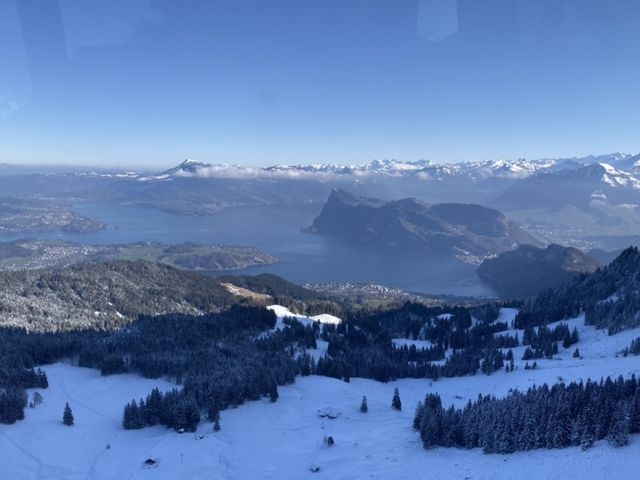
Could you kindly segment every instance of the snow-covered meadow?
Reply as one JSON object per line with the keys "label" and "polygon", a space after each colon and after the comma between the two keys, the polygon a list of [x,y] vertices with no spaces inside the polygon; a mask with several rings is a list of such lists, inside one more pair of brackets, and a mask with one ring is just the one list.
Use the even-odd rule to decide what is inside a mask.
{"label": "snow-covered meadow", "polygon": [[[0,478],[5,479],[271,479],[329,478],[333,479],[391,479],[412,477],[442,479],[579,478],[583,480],[607,478],[628,479],[637,477],[637,459],[640,454],[640,437],[632,436],[628,447],[616,449],[601,441],[584,453],[578,448],[533,451],[508,455],[486,455],[477,449],[472,451],[440,448],[424,451],[418,435],[410,428],[415,405],[429,392],[438,392],[446,404],[462,405],[479,394],[505,395],[513,388],[525,389],[535,384],[622,375],[640,374],[640,358],[615,356],[617,352],[640,334],[637,330],[610,337],[603,332],[584,326],[584,320],[580,317],[567,323],[579,326],[581,358],[572,358],[573,349],[562,351],[554,360],[538,360],[538,370],[524,370],[519,351],[514,372],[446,379],[436,381],[407,379],[385,384],[356,377],[348,383],[325,377],[301,377],[292,385],[279,388],[280,398],[275,404],[265,400],[251,402],[221,413],[222,431],[214,433],[211,422],[202,421],[197,434],[179,434],[162,426],[127,432],[121,428],[121,417],[124,404],[134,398],[145,396],[155,386],[165,390],[175,386],[167,381],[146,379],[132,375],[101,376],[99,372],[62,363],[45,366],[51,387],[41,391],[45,401],[35,409],[26,409],[26,419],[13,425],[0,425]],[[65,401],[73,408],[76,425],[68,428],[61,423]],[[399,388],[403,406],[402,413],[392,410],[390,405],[394,387]],[[341,412],[337,419],[321,418],[317,413],[327,407]],[[369,412],[364,414],[358,410],[363,395],[367,395]],[[324,447],[323,438],[330,435],[335,439],[335,447]],[[157,464],[150,467],[143,465],[147,458],[156,458]],[[319,473],[310,472],[311,464],[320,467]],[[503,320],[514,313],[504,310]]]}

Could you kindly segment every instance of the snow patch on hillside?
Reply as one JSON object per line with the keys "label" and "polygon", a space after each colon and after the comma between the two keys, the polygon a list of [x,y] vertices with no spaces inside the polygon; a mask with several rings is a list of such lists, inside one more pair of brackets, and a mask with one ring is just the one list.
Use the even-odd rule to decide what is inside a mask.
{"label": "snow patch on hillside", "polygon": [[275,329],[281,329],[285,326],[283,320],[286,318],[293,318],[305,325],[312,325],[317,322],[336,325],[343,321],[339,318],[329,314],[322,314],[314,316],[307,316],[293,313],[291,310],[286,307],[279,305],[271,305],[266,307],[268,309],[273,311],[277,317],[277,321]]}
{"label": "snow patch on hillside", "polygon": [[402,338],[395,338],[391,340],[393,344],[396,348],[407,346],[408,347],[415,346],[419,350],[427,350],[433,346],[432,342],[425,340],[417,340]]}

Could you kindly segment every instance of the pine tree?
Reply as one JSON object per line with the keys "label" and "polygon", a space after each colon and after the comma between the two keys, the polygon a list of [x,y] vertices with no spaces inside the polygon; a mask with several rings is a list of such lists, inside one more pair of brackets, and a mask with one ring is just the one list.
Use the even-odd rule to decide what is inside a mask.
{"label": "pine tree", "polygon": [[579,342],[579,335],[576,327],[573,328],[571,335],[571,344],[575,344]]}
{"label": "pine tree", "polygon": [[425,399],[422,411],[422,416],[420,420],[420,434],[424,448],[429,448],[441,444],[442,434],[442,406],[440,397],[436,394],[429,394]]}
{"label": "pine tree", "polygon": [[628,438],[630,423],[629,407],[628,402],[622,401],[617,404],[609,431],[607,435],[607,439],[608,443],[615,447],[620,447],[626,445],[628,442]]}
{"label": "pine tree", "polygon": [[394,391],[392,402],[392,408],[398,411],[402,411],[402,405],[400,397],[398,388],[396,387]]}
{"label": "pine tree", "polygon": [[419,431],[421,422],[424,412],[424,407],[422,402],[421,401],[417,404],[416,408],[412,426],[414,430]]}
{"label": "pine tree", "polygon": [[147,397],[146,406],[146,425],[153,426],[159,423],[162,406],[162,396],[157,387],[155,387]]}
{"label": "pine tree", "polygon": [[274,403],[278,400],[279,396],[277,386],[275,382],[271,384],[271,387],[269,393],[269,397],[271,402]]}
{"label": "pine tree", "polygon": [[220,431],[221,427],[220,425],[219,418],[216,418],[214,423],[213,430],[216,432]]}
{"label": "pine tree", "polygon": [[505,424],[501,429],[497,437],[497,441],[495,447],[495,452],[503,454],[513,453],[515,450],[515,446],[511,430],[509,425]]}
{"label": "pine tree", "polygon": [[220,418],[219,410],[218,405],[216,401],[214,401],[209,407],[207,415],[209,421],[213,421],[214,422]]}
{"label": "pine tree", "polygon": [[633,433],[640,433],[640,386],[638,386],[635,391],[634,398],[633,396],[631,407],[630,432]]}
{"label": "pine tree", "polygon": [[124,408],[122,425],[125,430],[128,430],[133,428],[133,420],[131,404],[127,403]]}
{"label": "pine tree", "polygon": [[141,398],[138,404],[138,408],[136,422],[136,428],[143,428],[146,426],[147,416],[147,410],[146,405],[143,399]]}
{"label": "pine tree", "polygon": [[63,421],[64,425],[71,426],[75,425],[74,424],[74,417],[71,409],[68,403],[66,403],[64,408],[63,417]]}
{"label": "pine tree", "polygon": [[595,439],[594,429],[592,423],[592,410],[588,406],[578,420],[578,429],[580,432],[580,446],[583,451],[587,450],[593,446]]}
{"label": "pine tree", "polygon": [[360,407],[360,412],[365,413],[369,412],[368,411],[368,407],[367,400],[366,396],[363,396],[362,399]]}
{"label": "pine tree", "polygon": [[563,448],[569,446],[571,443],[571,424],[570,413],[565,403],[561,403],[553,418],[552,428],[553,428],[551,444],[551,448]]}

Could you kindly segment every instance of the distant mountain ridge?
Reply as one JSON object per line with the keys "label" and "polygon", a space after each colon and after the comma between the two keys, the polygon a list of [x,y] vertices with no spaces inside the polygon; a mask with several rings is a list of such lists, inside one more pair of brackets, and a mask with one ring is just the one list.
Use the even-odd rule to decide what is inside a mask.
{"label": "distant mountain ridge", "polygon": [[543,249],[532,245],[521,245],[515,250],[502,253],[496,257],[484,260],[477,270],[478,276],[493,288],[504,298],[531,297],[547,289],[557,287],[580,273],[596,271],[600,264],[578,249],[552,244]]}
{"label": "distant mountain ridge", "polygon": [[53,202],[64,205],[82,202],[114,203],[127,206],[153,207],[171,213],[195,215],[211,215],[224,209],[241,207],[284,206],[291,208],[302,205],[322,204],[334,187],[361,195],[388,200],[403,197],[413,197],[432,204],[457,203],[489,205],[503,212],[547,243],[571,244],[585,249],[596,248],[614,249],[622,246],[609,238],[635,235],[640,229],[640,155],[614,153],[580,158],[495,160],[444,164],[423,160],[408,162],[393,160],[378,160],[358,165],[319,164],[258,167],[208,163],[189,159],[174,167],[160,172],[139,172],[122,170],[63,171],[49,174],[11,175],[0,175],[0,189],[6,197]]}
{"label": "distant mountain ridge", "polygon": [[139,180],[164,180],[177,177],[206,178],[240,178],[266,176],[284,176],[293,178],[318,175],[341,176],[353,175],[358,176],[415,177],[425,180],[433,180],[460,177],[478,181],[493,177],[518,179],[528,177],[539,172],[550,171],[559,171],[581,167],[596,163],[609,163],[619,165],[621,169],[631,169],[637,167],[636,163],[640,160],[640,155],[614,153],[612,154],[565,159],[549,159],[529,160],[525,159],[505,160],[467,161],[456,163],[437,163],[429,160],[399,161],[392,159],[377,159],[365,164],[279,164],[262,167],[255,167],[226,164],[216,164],[188,159],[177,166],[155,175],[139,176]]}
{"label": "distant mountain ridge", "polygon": [[413,198],[409,198],[387,202],[375,198],[357,197],[343,190],[333,189],[321,212],[307,232],[339,237],[365,245],[398,248],[446,253],[470,261],[511,249],[522,243],[538,244],[537,240],[513,223],[500,211],[473,204],[441,204],[429,205]]}
{"label": "distant mountain ridge", "polygon": [[594,201],[606,202],[614,204],[627,203],[633,204],[640,201],[640,178],[630,172],[620,170],[607,163],[594,163],[583,167],[555,172],[542,172],[517,182],[510,187],[495,201],[496,205],[508,207],[514,209],[522,209],[560,207],[570,204],[580,207],[587,207]]}
{"label": "distant mountain ridge", "polygon": [[442,163],[429,160],[403,161],[392,159],[376,159],[368,163],[358,164],[317,163],[311,164],[277,164],[266,166],[248,166],[223,163],[213,163],[188,159],[173,167],[158,173],[140,172],[121,170],[110,172],[103,169],[99,171],[77,172],[84,175],[133,179],[142,181],[165,180],[173,178],[240,178],[268,176],[283,176],[292,178],[310,176],[342,176],[351,175],[358,176],[415,177],[427,180],[461,177],[479,181],[493,177],[518,179],[525,178],[540,172],[555,172],[575,169],[598,163],[610,164],[619,170],[631,172],[640,168],[640,155],[615,153],[603,155],[591,155],[583,157],[503,160],[465,161],[454,163]]}

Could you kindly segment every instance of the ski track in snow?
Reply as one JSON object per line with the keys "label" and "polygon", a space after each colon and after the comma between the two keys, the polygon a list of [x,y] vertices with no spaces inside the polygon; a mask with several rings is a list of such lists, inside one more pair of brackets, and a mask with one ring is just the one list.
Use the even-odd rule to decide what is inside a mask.
{"label": "ski track in snow", "polygon": [[[99,371],[76,367],[63,363],[44,366],[51,387],[39,390],[45,401],[35,409],[26,408],[26,419],[13,425],[0,425],[0,479],[4,480],[211,479],[239,480],[260,478],[281,480],[307,478],[354,479],[390,479],[416,477],[475,480],[580,478],[584,480],[607,478],[622,480],[637,478],[636,458],[640,455],[640,435],[632,436],[627,447],[616,449],[601,441],[586,453],[577,448],[523,452],[510,455],[485,455],[480,451],[437,448],[425,452],[411,425],[415,406],[428,392],[438,392],[446,405],[462,406],[480,394],[506,395],[510,389],[525,389],[533,385],[557,382],[560,376],[565,382],[609,376],[640,374],[640,357],[617,357],[617,353],[640,334],[638,329],[611,336],[584,324],[583,316],[563,322],[579,329],[581,358],[572,358],[574,347],[563,350],[552,360],[538,359],[539,370],[524,370],[521,358],[524,347],[514,349],[516,371],[437,380],[405,379],[385,384],[365,379],[353,378],[350,383],[324,377],[299,377],[295,384],[279,388],[280,398],[275,404],[264,398],[221,413],[222,431],[214,433],[211,422],[202,421],[198,431],[206,436],[199,441],[194,434],[178,434],[161,426],[125,432],[120,423],[124,404],[134,398],[144,397],[156,386],[164,391],[175,386],[166,380],[152,380],[133,375],[100,376]],[[70,402],[76,419],[76,426],[66,428],[61,421],[64,402]],[[392,411],[390,403],[394,387],[399,388],[403,405],[403,412]],[[342,414],[335,420],[318,417],[318,409],[335,408]],[[358,412],[362,394],[368,396],[369,414]],[[502,309],[500,320],[511,322],[516,310]],[[333,448],[322,447],[324,435],[332,435],[337,443]],[[158,464],[152,468],[142,467],[147,457],[158,458]],[[311,464],[319,465],[320,473],[310,473]]]}

